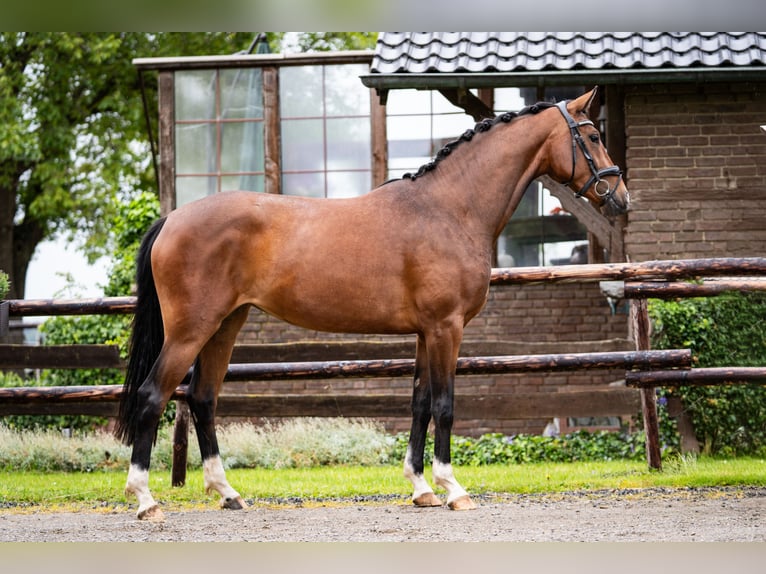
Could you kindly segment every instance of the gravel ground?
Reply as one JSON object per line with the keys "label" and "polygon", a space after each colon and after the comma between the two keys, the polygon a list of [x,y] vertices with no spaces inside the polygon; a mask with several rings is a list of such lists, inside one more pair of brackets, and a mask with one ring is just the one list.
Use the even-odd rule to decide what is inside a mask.
{"label": "gravel ground", "polygon": [[766,541],[766,488],[716,488],[711,489],[652,489],[566,493],[551,495],[489,495],[474,497],[480,506],[474,511],[454,512],[443,508],[417,509],[401,498],[327,501],[257,501],[246,511],[201,510],[183,511],[165,510],[166,520],[160,524],[135,520],[133,507],[73,512],[44,512],[7,508],[0,511],[0,542],[128,542],[133,541],[212,542],[226,541],[301,542],[496,542],[534,542],[617,541],[624,542],[695,542]]}

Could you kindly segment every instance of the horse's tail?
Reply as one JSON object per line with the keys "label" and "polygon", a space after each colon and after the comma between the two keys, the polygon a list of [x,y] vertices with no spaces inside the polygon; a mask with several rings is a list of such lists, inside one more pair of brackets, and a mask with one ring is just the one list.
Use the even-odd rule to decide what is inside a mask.
{"label": "horse's tail", "polygon": [[163,345],[164,331],[160,306],[151,266],[151,253],[153,245],[165,222],[164,217],[153,224],[142,240],[137,256],[137,300],[131,334],[128,362],[115,435],[127,445],[131,445],[135,440],[138,396],[138,390],[151,371]]}

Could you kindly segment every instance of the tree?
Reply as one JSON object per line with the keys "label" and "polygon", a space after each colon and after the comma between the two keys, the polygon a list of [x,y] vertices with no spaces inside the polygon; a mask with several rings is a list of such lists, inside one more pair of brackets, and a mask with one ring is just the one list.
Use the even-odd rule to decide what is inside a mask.
{"label": "tree", "polygon": [[[249,49],[254,33],[130,33],[108,34],[86,33],[0,33],[0,268],[10,276],[10,298],[23,298],[27,267],[38,243],[59,234],[82,243],[91,260],[108,251],[109,224],[120,200],[127,200],[139,191],[155,188],[139,81],[132,59],[137,57],[230,54]],[[156,113],[156,83],[153,78],[145,78],[150,112]],[[278,42],[282,35],[273,33],[268,40]]]}

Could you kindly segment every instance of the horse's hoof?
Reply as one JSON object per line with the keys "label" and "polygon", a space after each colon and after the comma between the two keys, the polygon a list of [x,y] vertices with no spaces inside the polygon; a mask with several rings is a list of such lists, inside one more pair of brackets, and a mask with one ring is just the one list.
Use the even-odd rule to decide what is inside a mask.
{"label": "horse's hoof", "polygon": [[473,501],[468,495],[464,495],[459,497],[452,501],[448,503],[448,507],[452,510],[472,510],[477,508],[476,504]]}
{"label": "horse's hoof", "polygon": [[221,508],[231,510],[242,510],[248,507],[247,503],[240,497],[235,498],[221,499]]}
{"label": "horse's hoof", "polygon": [[413,499],[413,504],[418,507],[438,507],[442,506],[442,501],[432,492],[427,492]]}
{"label": "horse's hoof", "polygon": [[152,522],[164,522],[165,518],[164,514],[158,505],[156,504],[142,511],[140,510],[137,514],[137,519]]}

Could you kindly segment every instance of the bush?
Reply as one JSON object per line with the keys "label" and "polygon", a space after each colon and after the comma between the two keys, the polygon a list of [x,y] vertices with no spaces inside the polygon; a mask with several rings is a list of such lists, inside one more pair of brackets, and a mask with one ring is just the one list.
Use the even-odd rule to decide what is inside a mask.
{"label": "bush", "polygon": [[8,276],[4,271],[0,271],[0,300],[4,299],[10,289],[10,284]]}
{"label": "bush", "polygon": [[[650,301],[649,310],[653,325],[653,347],[658,348],[691,348],[696,367],[749,366],[766,366],[766,293],[745,294],[728,294],[713,298],[693,298],[674,301]],[[707,454],[733,455],[762,454],[766,453],[766,387],[747,385],[688,387],[661,390],[660,404],[667,395],[680,396],[692,420],[697,437]],[[661,429],[667,440],[673,440],[667,433],[673,431],[673,425],[664,419]]]}
{"label": "bush", "polygon": [[[641,460],[644,456],[645,437],[643,433],[626,434],[607,431],[591,432],[582,430],[560,437],[546,437],[538,435],[519,435],[510,437],[497,433],[484,434],[478,438],[451,436],[451,453],[453,465],[476,466],[490,464],[517,464],[541,462],[605,461],[618,459]],[[403,462],[407,447],[408,437],[407,433],[401,433],[396,436],[388,459],[392,461]],[[425,453],[425,464],[431,464],[433,456],[433,438],[430,434],[427,438]]]}

